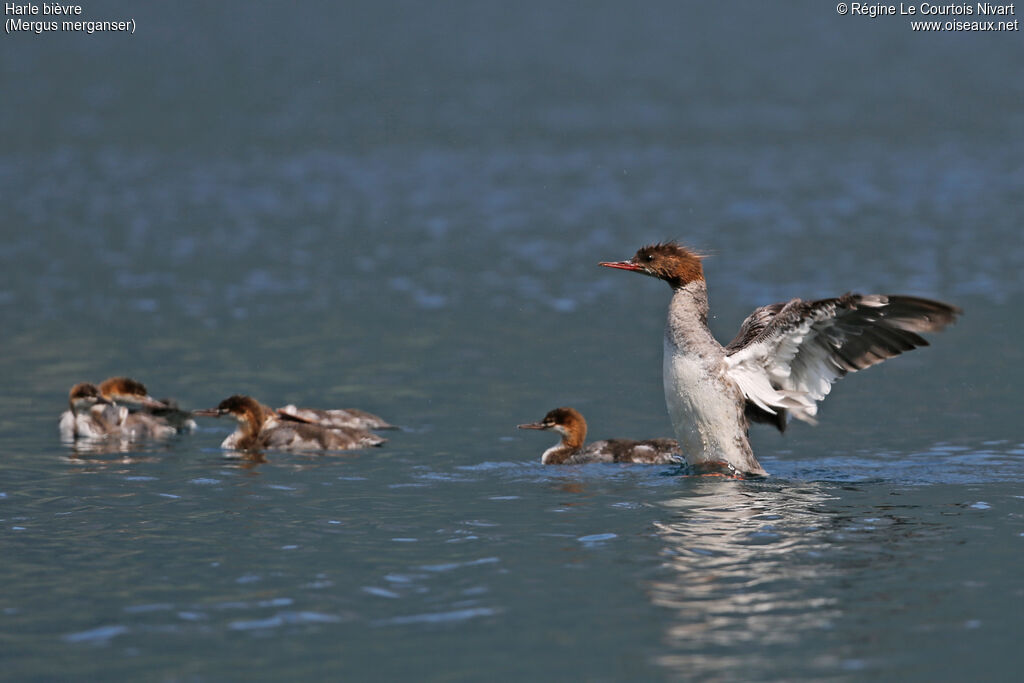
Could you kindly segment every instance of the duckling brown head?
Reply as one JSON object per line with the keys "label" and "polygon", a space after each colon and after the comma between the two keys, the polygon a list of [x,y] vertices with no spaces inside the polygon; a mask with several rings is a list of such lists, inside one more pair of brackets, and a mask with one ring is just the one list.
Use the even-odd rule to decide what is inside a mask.
{"label": "duckling brown head", "polygon": [[153,409],[166,409],[166,404],[151,397],[145,385],[138,381],[128,377],[117,376],[106,379],[99,385],[99,389],[103,396],[111,401],[127,405]]}
{"label": "duckling brown head", "polygon": [[69,406],[72,413],[78,413],[85,412],[97,404],[111,404],[110,400],[103,396],[99,388],[95,385],[91,383],[78,383],[72,387],[69,393]]}
{"label": "duckling brown head", "polygon": [[570,407],[561,407],[549,411],[540,422],[523,424],[518,425],[518,429],[554,430],[562,435],[562,444],[571,448],[580,448],[584,443],[587,431],[586,421],[578,411]]}
{"label": "duckling brown head", "polygon": [[268,409],[252,397],[244,395],[233,395],[220,402],[216,408],[204,410],[193,411],[193,415],[211,417],[233,416],[243,427],[248,427],[249,431],[256,433],[270,416]]}

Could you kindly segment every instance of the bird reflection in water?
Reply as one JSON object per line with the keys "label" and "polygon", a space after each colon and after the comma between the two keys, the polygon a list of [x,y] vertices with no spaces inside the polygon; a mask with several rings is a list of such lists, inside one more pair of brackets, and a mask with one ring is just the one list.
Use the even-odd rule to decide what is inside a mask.
{"label": "bird reflection in water", "polygon": [[255,470],[260,465],[268,463],[268,459],[264,451],[258,450],[247,451],[233,450],[228,450],[223,452],[223,458],[227,467],[231,468],[249,470]]}
{"label": "bird reflection in water", "polygon": [[[166,453],[171,450],[165,445],[150,444],[146,450],[140,450],[140,445],[129,441],[117,439],[95,440],[83,439],[68,444],[68,453],[65,458],[66,462],[78,466],[86,466],[81,471],[96,471],[115,466],[161,461],[161,457],[156,452]],[[105,457],[117,454],[121,457]]]}
{"label": "bird reflection in water", "polygon": [[794,488],[767,481],[725,481],[721,478],[690,477],[685,493],[662,503],[675,513],[669,522],[657,523],[655,531],[662,541],[667,576],[647,585],[652,603],[674,612],[665,638],[672,652],[659,658],[659,663],[687,677],[718,676],[730,668],[728,661],[740,667],[756,666],[760,657],[770,658],[774,647],[797,642],[807,630],[827,628],[840,611],[823,584],[838,572],[835,566],[819,559],[834,519],[826,504],[835,498],[824,485],[809,483]]}

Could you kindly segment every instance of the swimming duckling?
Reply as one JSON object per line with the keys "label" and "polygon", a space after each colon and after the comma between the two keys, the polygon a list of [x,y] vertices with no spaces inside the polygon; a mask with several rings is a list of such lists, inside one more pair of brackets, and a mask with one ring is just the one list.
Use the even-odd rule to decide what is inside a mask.
{"label": "swimming duckling", "polygon": [[215,417],[231,415],[238,421],[238,429],[223,441],[221,448],[236,450],[259,450],[264,449],[318,451],[348,450],[381,445],[387,440],[367,431],[345,427],[330,429],[321,425],[282,419],[276,412],[249,396],[235,395],[224,400],[214,409],[194,411],[193,415]]}
{"label": "swimming duckling", "polygon": [[59,423],[59,430],[63,440],[72,441],[79,438],[88,439],[105,439],[113,436],[122,437],[122,425],[128,414],[127,408],[116,405],[102,394],[96,385],[89,383],[80,383],[73,386],[69,393],[69,410],[62,413]]}
{"label": "swimming duckling", "polygon": [[560,443],[546,450],[542,457],[542,464],[628,463],[649,464],[680,464],[686,461],[679,453],[678,443],[674,440],[665,438],[639,441],[620,439],[603,440],[584,445],[587,429],[586,421],[578,411],[569,407],[551,409],[540,422],[517,425],[519,429],[553,430],[563,435]]}
{"label": "swimming duckling", "polygon": [[129,413],[124,425],[125,430],[131,433],[133,439],[153,438],[157,439],[168,438],[180,432],[190,432],[196,430],[196,424],[189,412],[181,410],[174,401],[169,399],[161,400],[154,399],[142,383],[129,377],[111,377],[100,383],[99,388],[104,397],[121,405],[128,407]]}

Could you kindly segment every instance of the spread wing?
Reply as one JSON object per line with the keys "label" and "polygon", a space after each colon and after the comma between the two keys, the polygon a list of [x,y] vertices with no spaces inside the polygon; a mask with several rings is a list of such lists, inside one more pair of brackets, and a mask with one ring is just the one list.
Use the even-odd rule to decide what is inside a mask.
{"label": "spread wing", "polygon": [[889,295],[862,295],[849,293],[840,297],[808,302],[797,299],[756,309],[744,322],[738,334],[726,347],[727,373],[737,382],[748,401],[748,412],[753,418],[771,421],[784,428],[786,410],[799,419],[813,423],[819,401],[829,393],[833,382],[851,372],[861,370],[928,343],[919,333],[939,331],[955,321],[961,310],[946,303],[911,296]]}

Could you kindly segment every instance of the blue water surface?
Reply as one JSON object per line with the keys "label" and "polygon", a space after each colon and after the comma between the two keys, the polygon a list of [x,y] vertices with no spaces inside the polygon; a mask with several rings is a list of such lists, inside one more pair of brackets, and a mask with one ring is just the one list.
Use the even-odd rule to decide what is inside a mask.
{"label": "blue water surface", "polygon": [[[1024,588],[1019,579],[1024,542],[1024,435],[1021,431],[1024,149],[1024,52],[1018,31],[914,33],[906,17],[838,15],[834,4],[762,3],[136,3],[97,0],[82,6],[84,20],[134,18],[136,33],[21,32],[0,35],[0,273],[0,378],[0,679],[196,680],[348,678],[352,680],[1018,680]],[[771,478],[747,481],[689,476],[673,467],[541,467],[539,457],[555,438],[514,428],[564,404],[584,412],[593,438],[671,436],[661,388],[661,334],[669,292],[661,283],[595,267],[598,261],[626,259],[643,243],[673,237],[705,252],[714,333],[727,340],[752,308],[796,296],[810,299],[854,291],[918,294],[957,303],[965,317],[923,349],[841,381],[822,405],[817,428],[795,423],[784,436],[756,426],[751,439]],[[194,435],[104,452],[60,444],[55,427],[72,383],[130,374],[189,408],[209,407],[237,392],[271,403],[366,408],[401,426],[383,448],[332,456],[268,453],[261,458],[231,458],[217,447],[233,425],[206,419]]]}

